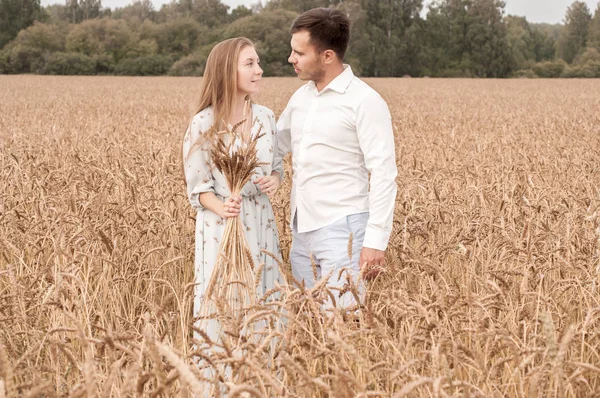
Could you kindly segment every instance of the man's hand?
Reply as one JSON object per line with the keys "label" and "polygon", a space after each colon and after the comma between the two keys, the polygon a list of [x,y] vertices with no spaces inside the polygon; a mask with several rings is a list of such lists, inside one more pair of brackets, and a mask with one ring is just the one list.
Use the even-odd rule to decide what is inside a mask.
{"label": "man's hand", "polygon": [[380,250],[364,247],[363,247],[360,254],[359,264],[363,275],[363,279],[368,280],[373,279],[381,273],[385,271],[385,252]]}

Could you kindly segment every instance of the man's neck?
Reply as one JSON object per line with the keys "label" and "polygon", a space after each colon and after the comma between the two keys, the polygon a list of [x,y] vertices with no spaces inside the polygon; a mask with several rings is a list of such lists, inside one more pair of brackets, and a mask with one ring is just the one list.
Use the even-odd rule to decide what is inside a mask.
{"label": "man's neck", "polygon": [[314,81],[319,92],[323,90],[327,85],[342,73],[344,72],[344,67],[342,63],[339,63],[326,70],[323,78],[318,81]]}

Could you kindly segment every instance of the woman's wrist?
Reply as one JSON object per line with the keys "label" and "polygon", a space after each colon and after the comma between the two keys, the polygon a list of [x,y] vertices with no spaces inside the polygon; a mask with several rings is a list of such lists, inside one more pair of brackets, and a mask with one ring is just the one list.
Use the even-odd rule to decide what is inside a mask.
{"label": "woman's wrist", "polygon": [[215,214],[222,218],[225,218],[225,202],[223,201],[219,201],[219,202],[216,206],[215,210]]}

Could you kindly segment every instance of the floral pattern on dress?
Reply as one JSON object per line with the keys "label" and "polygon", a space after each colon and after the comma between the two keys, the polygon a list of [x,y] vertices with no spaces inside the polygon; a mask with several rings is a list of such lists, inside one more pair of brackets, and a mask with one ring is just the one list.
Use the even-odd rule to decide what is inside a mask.
{"label": "floral pattern on dress", "polygon": [[[197,113],[192,120],[184,138],[183,147],[184,166],[188,197],[193,208],[197,210],[195,238],[196,239],[194,268],[195,274],[194,316],[198,315],[203,296],[215,265],[219,248],[225,227],[225,220],[200,204],[199,195],[204,192],[212,192],[222,200],[230,196],[225,177],[214,166],[210,158],[209,148],[204,144],[192,149],[204,133],[208,131],[213,123],[213,108],[209,107]],[[261,248],[272,253],[281,259],[278,233],[272,206],[268,196],[261,193],[259,187],[252,182],[259,177],[270,175],[272,171],[277,171],[283,176],[282,159],[274,157],[276,145],[276,124],[273,112],[265,107],[253,103],[252,108],[253,119],[258,121],[252,127],[251,134],[265,133],[257,142],[257,154],[262,164],[255,169],[255,176],[242,188],[242,210],[240,214],[243,224],[245,235],[257,267],[264,263],[261,285],[262,293],[275,287],[275,283],[282,283],[283,279],[280,274],[276,261],[270,256],[261,252]],[[215,337],[214,325],[209,325],[207,332],[211,337]]]}

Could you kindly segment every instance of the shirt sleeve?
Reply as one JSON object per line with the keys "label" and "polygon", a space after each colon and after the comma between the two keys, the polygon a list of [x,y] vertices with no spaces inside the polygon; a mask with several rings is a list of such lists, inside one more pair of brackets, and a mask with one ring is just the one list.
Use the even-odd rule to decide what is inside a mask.
{"label": "shirt sleeve", "polygon": [[388,244],[392,228],[397,186],[396,182],[397,170],[395,154],[394,137],[390,113],[387,104],[375,91],[374,92],[361,100],[357,110],[357,117],[356,122],[359,144],[364,156],[365,164],[370,173],[369,210],[369,219],[367,224],[363,246],[384,251]]}
{"label": "shirt sleeve", "polygon": [[274,114],[271,112],[269,115],[269,119],[271,131],[273,135],[273,154],[272,171],[278,172],[280,176],[280,183],[282,183],[284,178],[284,170],[283,166],[282,157],[278,150],[278,141],[276,120]]}
{"label": "shirt sleeve", "polygon": [[276,128],[277,132],[277,136],[276,143],[277,151],[275,155],[282,159],[286,155],[291,151],[291,103],[293,99],[293,95],[283,112],[280,116],[277,123]]}
{"label": "shirt sleeve", "polygon": [[214,192],[214,179],[212,173],[209,149],[205,142],[202,142],[203,134],[202,128],[203,124],[196,115],[191,122],[184,137],[183,146],[183,158],[184,172],[187,188],[187,192],[190,203],[193,208],[199,210],[204,209],[199,200],[199,194],[206,192]]}

